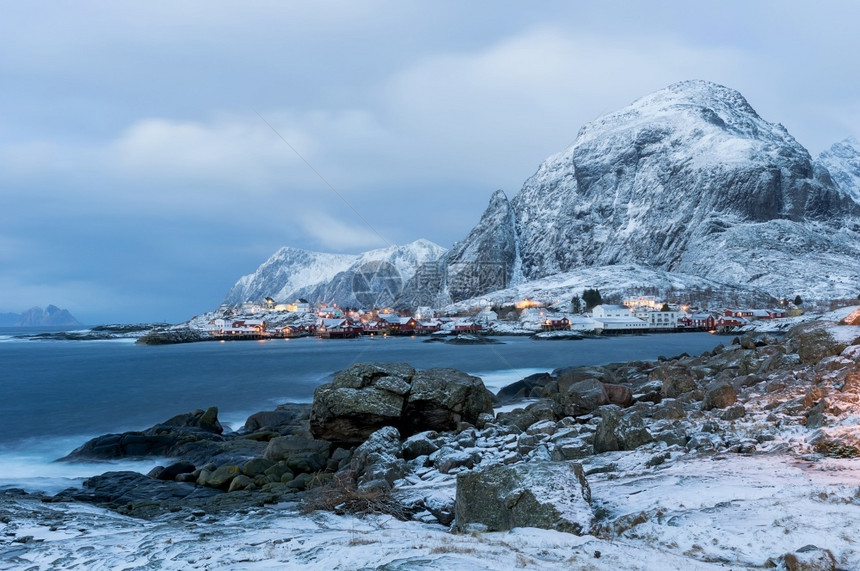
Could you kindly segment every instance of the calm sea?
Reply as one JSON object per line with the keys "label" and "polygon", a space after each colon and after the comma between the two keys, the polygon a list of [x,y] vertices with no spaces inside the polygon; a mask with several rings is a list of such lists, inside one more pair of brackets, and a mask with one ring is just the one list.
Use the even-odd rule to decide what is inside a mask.
{"label": "calm sea", "polygon": [[522,337],[503,337],[501,345],[461,346],[427,343],[421,338],[363,338],[352,340],[321,340],[313,338],[259,341],[211,342],[163,346],[136,346],[132,340],[92,341],[47,341],[15,339],[20,330],[0,329],[0,486],[16,485],[32,489],[54,489],[69,485],[71,478],[80,478],[120,467],[148,471],[157,461],[129,462],[111,466],[51,463],[92,437],[104,433],[144,429],[179,413],[217,405],[221,421],[235,429],[253,412],[270,409],[282,402],[311,402],[314,388],[348,365],[363,361],[408,362],[417,368],[454,367],[482,377],[492,391],[530,374],[560,367],[655,358],[659,355],[698,354],[725,340],[706,333],[660,334],[574,341],[536,341]]}

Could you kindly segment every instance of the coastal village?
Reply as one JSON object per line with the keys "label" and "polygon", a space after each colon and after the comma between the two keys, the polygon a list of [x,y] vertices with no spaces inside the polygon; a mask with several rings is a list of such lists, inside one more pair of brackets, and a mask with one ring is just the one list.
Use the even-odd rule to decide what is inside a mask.
{"label": "coastal village", "polygon": [[653,296],[629,296],[619,304],[599,303],[580,312],[573,302],[567,311],[561,311],[556,304],[527,299],[499,306],[480,306],[453,314],[429,307],[420,307],[410,310],[341,308],[334,304],[313,304],[305,299],[297,299],[289,303],[277,303],[271,297],[262,302],[247,302],[237,306],[223,305],[218,311],[196,319],[196,326],[214,339],[223,340],[281,338],[312,336],[328,339],[354,338],[363,336],[534,335],[538,338],[571,337],[582,335],[600,335],[695,331],[730,333],[737,331],[755,321],[775,320],[802,314],[797,305],[786,300],[778,308],[737,308],[729,307],[710,309],[666,303]]}

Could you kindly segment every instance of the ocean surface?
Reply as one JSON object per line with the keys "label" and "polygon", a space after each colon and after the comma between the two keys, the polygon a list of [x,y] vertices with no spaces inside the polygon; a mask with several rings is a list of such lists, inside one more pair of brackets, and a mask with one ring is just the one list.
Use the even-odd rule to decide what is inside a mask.
{"label": "ocean surface", "polygon": [[102,341],[23,340],[15,337],[21,330],[0,328],[0,487],[16,486],[31,489],[56,490],[73,484],[82,478],[113,469],[150,470],[159,460],[103,464],[73,464],[52,462],[96,435],[143,429],[181,413],[217,405],[221,423],[238,430],[250,414],[287,402],[311,402],[314,388],[330,379],[333,372],[362,361],[408,362],[417,368],[454,367],[481,377],[493,392],[530,374],[562,367],[636,360],[654,360],[660,355],[699,354],[727,340],[707,333],[652,334],[572,341],[537,341],[524,337],[500,337],[498,345],[454,346],[436,342],[426,343],[424,338],[363,338],[351,340],[289,339],[258,341],[208,342],[162,346],[139,346],[129,339]]}

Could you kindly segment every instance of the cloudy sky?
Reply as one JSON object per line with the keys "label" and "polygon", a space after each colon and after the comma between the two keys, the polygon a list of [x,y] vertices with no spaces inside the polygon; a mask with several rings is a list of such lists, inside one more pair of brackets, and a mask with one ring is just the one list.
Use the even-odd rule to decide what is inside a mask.
{"label": "cloudy sky", "polygon": [[543,159],[571,144],[582,124],[678,80],[704,78],[740,90],[764,119],[782,123],[814,155],[849,135],[860,137],[860,4],[844,2],[425,2],[148,1],[144,2],[7,2],[0,28],[0,312],[18,312],[35,305],[57,304],[87,323],[166,320],[175,322],[216,307],[234,282],[284,245],[324,251],[355,252],[385,245],[267,125],[267,121],[390,243],[405,243],[423,237],[447,247],[469,231],[497,187],[512,197]]}

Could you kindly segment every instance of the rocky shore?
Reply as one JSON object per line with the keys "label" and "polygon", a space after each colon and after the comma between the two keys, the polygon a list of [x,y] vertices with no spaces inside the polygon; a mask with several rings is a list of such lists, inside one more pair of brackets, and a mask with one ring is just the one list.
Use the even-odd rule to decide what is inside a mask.
{"label": "rocky shore", "polygon": [[[41,497],[7,490],[4,505],[43,514],[54,505],[93,505],[162,525],[171,522],[225,521],[251,514],[271,520],[285,516],[331,521],[395,522],[379,526],[420,533],[452,548],[411,552],[395,539],[377,547],[366,568],[511,568],[491,566],[483,557],[507,541],[511,549],[499,561],[552,569],[577,560],[582,568],[699,568],[846,569],[860,567],[860,553],[854,545],[860,514],[858,495],[860,444],[860,329],[850,308],[798,326],[781,338],[766,334],[746,334],[701,355],[563,369],[522,379],[492,396],[478,378],[452,369],[416,370],[407,364],[363,363],[338,372],[330,383],[317,387],[312,405],[288,404],[250,416],[242,429],[232,433],[221,426],[214,408],[182,414],[146,430],[98,437],[76,449],[64,461],[157,457],[167,460],[148,475],[110,471],[54,496]],[[529,544],[516,547],[517,530],[536,528],[534,540],[559,544],[560,561]],[[312,561],[305,550],[280,551],[270,543],[274,561]],[[25,557],[29,540],[19,540],[15,557]],[[15,527],[6,532],[13,542],[27,536]],[[379,564],[386,557],[407,567]],[[32,545],[34,557],[49,547]],[[10,512],[5,525],[18,525]],[[250,561],[268,561],[262,554]]]}

